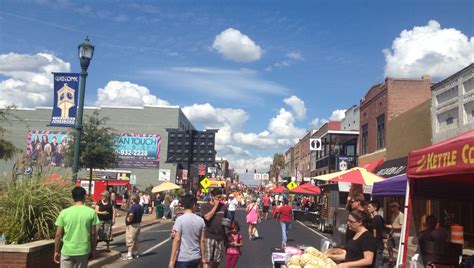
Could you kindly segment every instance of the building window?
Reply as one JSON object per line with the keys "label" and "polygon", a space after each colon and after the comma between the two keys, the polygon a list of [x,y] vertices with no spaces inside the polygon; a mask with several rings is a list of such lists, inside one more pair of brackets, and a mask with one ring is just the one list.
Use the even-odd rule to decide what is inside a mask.
{"label": "building window", "polygon": [[368,124],[366,124],[362,126],[362,137],[361,141],[362,149],[362,154],[367,154],[368,152]]}
{"label": "building window", "polygon": [[385,148],[385,116],[384,114],[378,117],[377,118],[377,149],[380,149]]}
{"label": "building window", "polygon": [[453,117],[448,117],[446,120],[446,124],[449,125],[453,123]]}

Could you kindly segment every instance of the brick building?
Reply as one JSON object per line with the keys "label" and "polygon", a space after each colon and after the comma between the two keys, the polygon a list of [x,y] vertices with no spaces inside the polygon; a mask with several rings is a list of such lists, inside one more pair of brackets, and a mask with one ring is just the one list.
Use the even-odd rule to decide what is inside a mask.
{"label": "brick building", "polygon": [[292,175],[294,171],[294,149],[295,148],[291,147],[285,152],[284,157],[285,155],[285,165],[284,170],[281,174],[281,176],[285,176],[285,177],[289,176],[293,176]]}
{"label": "brick building", "polygon": [[388,122],[399,115],[430,99],[431,98],[430,79],[427,75],[420,79],[404,79],[386,78],[384,82],[373,86],[361,100],[360,105],[360,112],[359,165],[376,161],[386,159],[386,145],[387,136],[386,127]]}
{"label": "brick building", "polygon": [[299,141],[298,145],[299,147],[299,162],[298,169],[300,177],[299,176],[299,181],[306,177],[310,177],[310,162],[311,158],[310,143],[310,138],[313,132],[315,131],[311,130]]}

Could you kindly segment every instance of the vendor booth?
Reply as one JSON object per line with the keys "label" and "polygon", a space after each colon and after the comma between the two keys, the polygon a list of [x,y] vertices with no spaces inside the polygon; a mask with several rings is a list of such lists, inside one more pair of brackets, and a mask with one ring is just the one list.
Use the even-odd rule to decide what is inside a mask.
{"label": "vendor booth", "polygon": [[291,194],[305,196],[311,196],[313,205],[310,207],[295,209],[293,209],[293,213],[294,219],[300,221],[305,222],[309,222],[315,226],[319,226],[320,222],[320,211],[319,206],[314,205],[318,197],[321,193],[320,187],[312,185],[309,181],[308,183],[302,184],[295,188],[289,191]]}
{"label": "vendor booth", "polygon": [[401,248],[397,263],[403,267],[419,265],[418,267],[431,263],[435,265],[444,265],[448,267],[456,267],[460,262],[465,261],[472,256],[474,247],[474,131],[469,131],[459,136],[423,149],[409,152],[407,175],[408,179],[407,188],[407,200],[405,208],[405,223],[401,239]]}

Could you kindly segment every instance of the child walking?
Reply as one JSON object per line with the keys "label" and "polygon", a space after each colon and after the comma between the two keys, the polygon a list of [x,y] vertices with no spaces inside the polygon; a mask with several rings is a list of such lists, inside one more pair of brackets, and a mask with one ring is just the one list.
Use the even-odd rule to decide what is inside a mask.
{"label": "child walking", "polygon": [[243,241],[242,236],[240,233],[240,228],[239,223],[235,221],[231,223],[230,231],[227,235],[227,239],[226,262],[226,268],[235,268],[240,254],[241,254],[240,248],[243,246]]}

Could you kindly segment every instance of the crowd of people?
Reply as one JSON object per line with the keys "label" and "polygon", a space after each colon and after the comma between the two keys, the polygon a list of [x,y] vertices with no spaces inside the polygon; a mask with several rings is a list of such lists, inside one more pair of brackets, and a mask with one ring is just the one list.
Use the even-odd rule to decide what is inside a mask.
{"label": "crowd of people", "polygon": [[[198,211],[196,195],[187,194],[179,197],[170,193],[156,193],[153,202],[149,194],[145,193],[132,194],[125,219],[126,227],[126,242],[128,250],[124,260],[130,260],[138,257],[138,239],[140,232],[140,224],[144,213],[152,213],[154,209],[157,218],[166,218],[175,221],[172,231],[172,251],[169,262],[169,267],[218,267],[225,257],[227,268],[236,267],[244,243],[239,223],[235,218],[236,211],[239,207],[246,212],[245,220],[247,224],[249,242],[259,238],[258,225],[262,220],[268,220],[269,212],[278,222],[281,232],[281,248],[285,248],[288,240],[288,231],[291,225],[294,209],[311,210],[316,202],[310,197],[289,199],[287,195],[271,195],[267,193],[251,193],[237,197],[232,194],[225,196],[221,188],[214,188],[208,196],[202,196],[203,201]],[[117,211],[109,191],[102,192],[102,198],[93,209],[84,205],[85,190],[79,186],[72,190],[74,205],[62,211],[56,222],[57,226],[54,261],[63,264],[75,264],[79,267],[87,267],[87,262],[98,242],[106,242],[106,251],[110,250],[110,243],[112,239],[112,227],[116,222]],[[380,204],[376,199],[366,203],[363,194],[349,195],[347,208],[350,212],[347,219],[346,242],[339,267],[382,267],[384,247],[384,237],[388,232],[387,248],[390,260],[394,262],[394,249],[398,248],[404,215],[400,210],[399,204],[395,202],[391,203],[391,222],[387,224],[379,212]],[[442,236],[431,229],[420,236],[419,243],[436,236]],[[428,229],[436,224],[436,219],[429,217]],[[64,243],[60,249],[60,240]]]}

